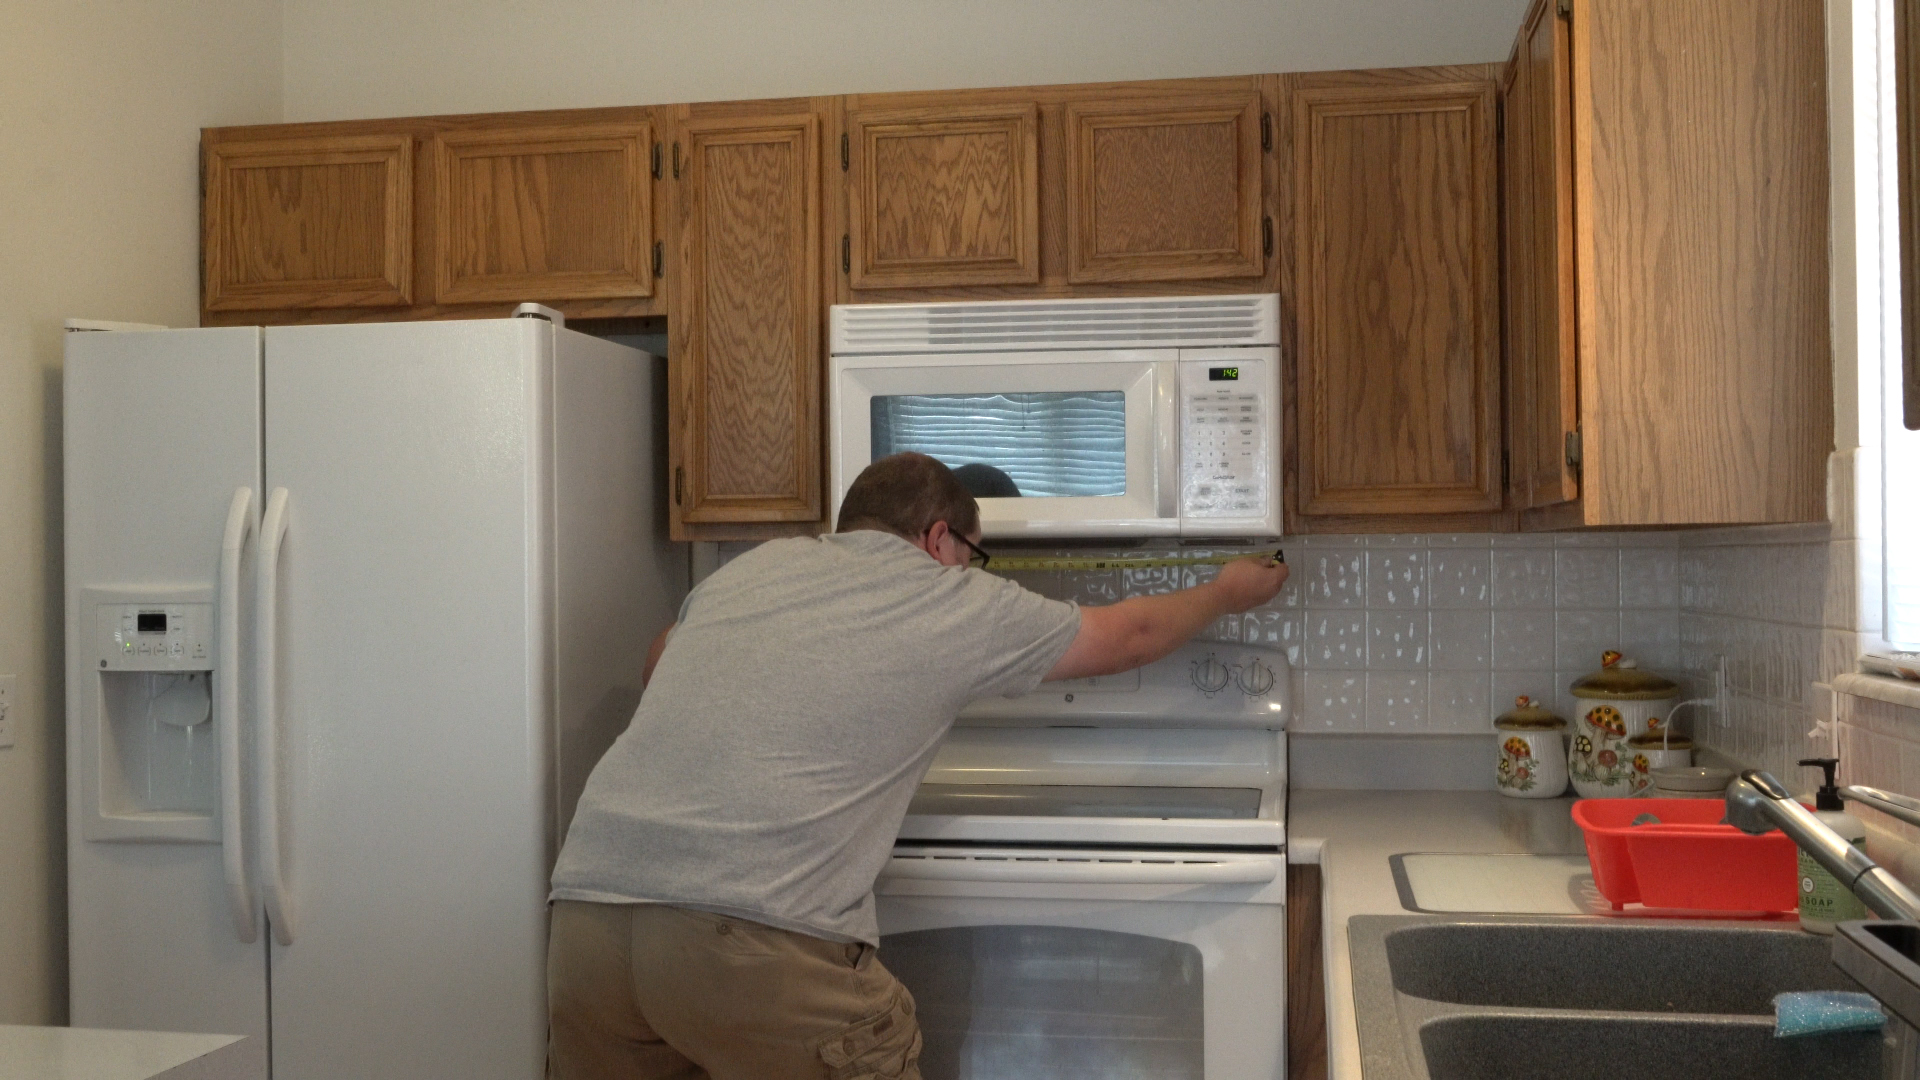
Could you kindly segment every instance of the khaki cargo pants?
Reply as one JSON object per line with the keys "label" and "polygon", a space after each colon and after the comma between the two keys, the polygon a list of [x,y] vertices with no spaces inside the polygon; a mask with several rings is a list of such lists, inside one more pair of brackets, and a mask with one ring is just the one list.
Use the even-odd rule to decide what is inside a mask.
{"label": "khaki cargo pants", "polygon": [[919,1080],[920,1034],[910,994],[879,961],[872,946],[842,944],[702,911],[647,904],[623,905],[558,900],[553,906],[548,968],[550,1023],[549,1076],[554,1080]]}

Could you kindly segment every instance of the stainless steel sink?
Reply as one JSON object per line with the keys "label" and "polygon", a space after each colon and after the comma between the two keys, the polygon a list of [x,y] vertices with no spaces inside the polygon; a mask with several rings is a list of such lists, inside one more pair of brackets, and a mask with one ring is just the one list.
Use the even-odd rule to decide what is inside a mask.
{"label": "stainless steel sink", "polygon": [[1853,1033],[1776,1040],[1772,1033],[1773,995],[1791,990],[1860,989],[1830,961],[1830,940],[1765,924],[1507,916],[1360,916],[1349,922],[1349,944],[1364,1080],[1617,1080],[1621,1077],[1684,1080],[1880,1077],[1885,1043],[1878,1033]]}

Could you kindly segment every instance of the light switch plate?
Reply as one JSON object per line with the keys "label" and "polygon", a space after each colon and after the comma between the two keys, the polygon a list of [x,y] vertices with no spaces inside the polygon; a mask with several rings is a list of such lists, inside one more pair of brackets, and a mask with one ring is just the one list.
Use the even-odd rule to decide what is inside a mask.
{"label": "light switch plate", "polygon": [[0,749],[12,748],[15,742],[13,730],[14,723],[13,714],[16,698],[16,675],[0,675]]}

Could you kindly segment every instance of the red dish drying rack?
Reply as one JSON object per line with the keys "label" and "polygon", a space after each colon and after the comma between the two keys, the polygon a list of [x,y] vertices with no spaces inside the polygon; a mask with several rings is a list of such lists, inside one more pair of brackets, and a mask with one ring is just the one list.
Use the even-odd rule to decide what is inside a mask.
{"label": "red dish drying rack", "polygon": [[[1754,912],[1788,911],[1797,908],[1796,845],[1778,830],[1754,837],[1722,822],[1726,805],[1719,799],[1583,799],[1574,803],[1571,816],[1583,831],[1596,887],[1617,911],[1630,902],[1656,908]],[[1630,821],[1643,814],[1652,814],[1660,823],[1635,826]]]}

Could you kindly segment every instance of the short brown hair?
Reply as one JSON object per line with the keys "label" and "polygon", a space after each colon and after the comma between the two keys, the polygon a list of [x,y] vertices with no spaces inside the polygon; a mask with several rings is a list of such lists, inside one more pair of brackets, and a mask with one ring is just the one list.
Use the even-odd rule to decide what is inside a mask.
{"label": "short brown hair", "polygon": [[874,461],[851,483],[841,504],[836,532],[875,528],[915,541],[937,522],[945,521],[953,531],[967,537],[979,529],[978,503],[943,462],[918,452],[902,452]]}

